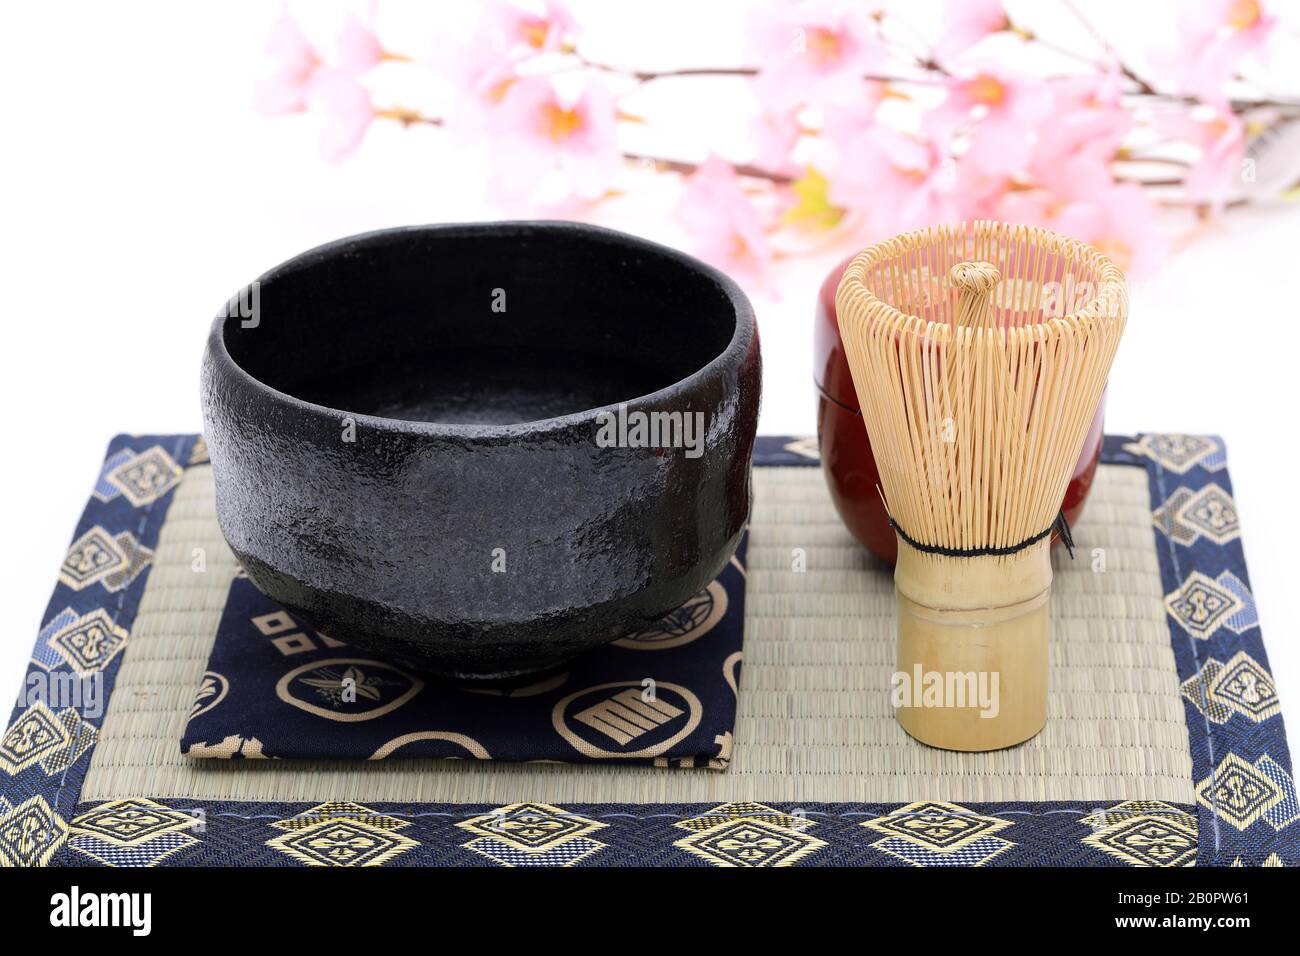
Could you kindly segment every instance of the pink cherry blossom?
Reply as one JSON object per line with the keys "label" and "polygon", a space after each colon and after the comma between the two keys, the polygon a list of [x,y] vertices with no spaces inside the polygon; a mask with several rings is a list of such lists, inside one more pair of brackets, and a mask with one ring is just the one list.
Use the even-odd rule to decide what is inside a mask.
{"label": "pink cherry blossom", "polygon": [[445,125],[451,135],[460,142],[473,141],[491,132],[491,127],[500,120],[495,115],[519,72],[520,66],[537,56],[566,50],[576,29],[576,22],[565,6],[556,0],[534,3],[493,1],[481,13],[468,37],[459,43],[451,43],[439,48],[437,67],[462,93],[447,110]]}
{"label": "pink cherry blossom", "polygon": [[375,33],[355,18],[348,18],[336,42],[338,68],[353,75],[359,75],[373,68],[383,61],[385,53]]}
{"label": "pink cherry blossom", "polygon": [[1135,182],[1117,182],[1101,193],[1093,195],[1086,209],[1068,208],[1057,217],[1057,228],[1067,234],[1077,234],[1110,257],[1118,267],[1132,276],[1150,276],[1167,252],[1167,243],[1156,224],[1156,208],[1149,197]]}
{"label": "pink cherry blossom", "polygon": [[843,158],[832,180],[829,199],[835,206],[864,211],[873,235],[883,235],[959,218],[957,165],[944,154],[936,143],[910,136],[892,128],[882,125],[866,129],[846,146]]}
{"label": "pink cherry blossom", "polygon": [[795,174],[799,168],[792,155],[802,136],[803,131],[796,110],[781,111],[765,111],[755,118],[752,128],[757,147],[754,159],[756,166],[776,173]]}
{"label": "pink cherry blossom", "polygon": [[695,253],[706,261],[737,279],[763,285],[773,260],[773,254],[758,214],[742,190],[739,179],[731,165],[712,154],[685,181],[685,187],[676,210],[677,217],[691,238]]}
{"label": "pink cherry blossom", "polygon": [[1006,30],[1009,26],[1009,21],[1001,0],[947,0],[944,6],[944,30],[934,47],[936,56],[946,61],[968,50],[989,35]]}
{"label": "pink cherry blossom", "polygon": [[822,112],[821,136],[824,142],[838,152],[842,152],[852,140],[876,124],[880,105],[887,97],[887,87],[883,83],[875,81],[864,81],[834,91],[820,103]]}
{"label": "pink cherry blossom", "polygon": [[278,115],[306,110],[307,88],[322,64],[317,52],[296,22],[286,16],[280,18],[273,27],[267,46],[267,53],[277,64],[276,71],[259,82],[256,94],[256,104],[259,111],[267,115]]}
{"label": "pink cherry blossom", "polygon": [[496,0],[488,5],[482,25],[483,37],[492,56],[513,59],[562,50],[570,40],[576,28],[576,22],[566,6],[558,0],[546,0],[540,3],[503,2]]}
{"label": "pink cherry blossom", "polygon": [[885,48],[874,32],[869,12],[864,5],[843,3],[838,0],[806,0],[800,3],[768,5],[752,32],[752,42],[762,67],[755,88],[761,100],[773,109],[785,109],[816,100],[839,89],[856,84],[885,58]]}
{"label": "pink cherry blossom", "polygon": [[256,96],[258,108],[269,115],[307,111],[317,114],[322,126],[320,148],[322,156],[331,162],[341,160],[359,146],[375,114],[369,93],[361,82],[361,76],[384,60],[384,51],[374,33],[354,18],[347,21],[336,41],[336,53],[327,60],[309,41],[299,26],[285,16],[274,27],[267,51],[279,67],[260,84]]}
{"label": "pink cherry blossom", "polygon": [[1157,228],[1153,204],[1139,186],[1133,183],[1113,183],[1108,187],[1049,210],[1046,225],[1057,231],[1089,243],[1107,255],[1128,275],[1140,277],[1150,275],[1166,253],[1167,244]]}
{"label": "pink cherry blossom", "polygon": [[309,110],[318,116],[321,122],[320,151],[323,158],[330,162],[339,162],[355,151],[361,144],[376,114],[369,93],[354,74],[342,69],[320,70],[309,89],[307,98]]}
{"label": "pink cherry blossom", "polygon": [[986,174],[969,162],[957,161],[955,167],[954,199],[958,209],[957,219],[967,221],[981,219],[1000,219],[999,210],[1004,198],[1009,192],[1020,187],[1008,176]]}
{"label": "pink cherry blossom", "polygon": [[495,0],[483,9],[468,35],[457,42],[439,45],[437,66],[458,86],[474,90],[496,85],[492,79],[513,73],[521,63],[539,55],[563,50],[574,28],[574,21],[564,6],[551,0],[542,4],[523,5]]}
{"label": "pink cherry blossom", "polygon": [[512,63],[503,60],[488,64],[461,78],[461,90],[447,109],[444,125],[450,136],[457,142],[462,144],[474,142],[492,133],[493,128],[500,125],[498,111],[518,76]]}
{"label": "pink cherry blossom", "polygon": [[1023,171],[1030,159],[1036,125],[1046,117],[1051,108],[1051,98],[1041,79],[1013,75],[995,64],[947,80],[948,94],[944,102],[926,116],[925,130],[942,142],[948,142],[958,131],[967,130],[971,139],[964,157],[985,174],[1013,174]]}
{"label": "pink cherry blossom", "polygon": [[1276,16],[1267,12],[1260,0],[1204,0],[1179,5],[1180,48],[1153,57],[1153,61],[1165,71],[1181,91],[1215,104],[1225,103],[1224,86],[1233,76],[1242,60],[1249,56],[1258,56],[1264,52],[1278,21]]}
{"label": "pink cherry blossom", "polygon": [[1122,98],[1122,79],[1114,72],[1095,75],[1083,75],[1058,79],[1048,86],[1052,99],[1051,109],[1035,125],[1035,141],[1028,169],[1032,180],[1059,195],[1070,195],[1076,190],[1081,179],[1089,184],[1107,184],[1112,178],[1108,166],[1134,124],[1132,114],[1125,108]]}
{"label": "pink cherry blossom", "polygon": [[988,214],[981,217],[1016,224],[1046,227],[1051,227],[1053,218],[1062,205],[1045,190],[1034,188],[1008,190],[995,198]]}
{"label": "pink cherry blossom", "polygon": [[550,77],[534,76],[520,78],[511,83],[503,98],[496,119],[499,139],[494,148],[494,185],[499,195],[526,197],[554,173],[562,177],[569,192],[585,199],[599,198],[609,189],[622,161],[616,134],[616,110],[614,100],[603,84],[593,77],[585,77],[576,89],[561,90]]}
{"label": "pink cherry blossom", "polygon": [[1232,196],[1234,184],[1240,176],[1245,144],[1245,126],[1235,114],[1225,111],[1216,111],[1207,115],[1195,115],[1185,112],[1161,117],[1157,123],[1158,128],[1167,135],[1191,144],[1199,150],[1199,157],[1188,169],[1184,178],[1184,188],[1187,198],[1195,202],[1206,202],[1219,211]]}

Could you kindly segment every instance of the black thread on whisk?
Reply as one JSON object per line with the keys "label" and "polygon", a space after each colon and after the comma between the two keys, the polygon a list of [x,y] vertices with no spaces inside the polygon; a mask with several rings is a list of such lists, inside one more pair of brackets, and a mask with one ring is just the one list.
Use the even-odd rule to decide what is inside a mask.
{"label": "black thread on whisk", "polygon": [[914,549],[923,553],[957,557],[998,556],[1010,555],[1026,549],[1056,531],[1067,550],[1070,558],[1074,559],[1074,544],[1069,524],[1062,510],[1052,524],[1044,530],[1014,545],[1001,547],[987,547],[964,549],[937,545],[925,544],[914,539],[903,530],[892,516],[887,516],[890,525],[903,540]]}

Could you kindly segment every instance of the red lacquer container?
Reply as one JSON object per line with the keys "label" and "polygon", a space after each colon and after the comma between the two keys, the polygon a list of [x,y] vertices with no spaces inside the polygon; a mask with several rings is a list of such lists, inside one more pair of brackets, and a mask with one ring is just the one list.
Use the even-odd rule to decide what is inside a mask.
{"label": "red lacquer container", "polygon": [[[896,538],[877,488],[879,479],[842,342],[835,312],[835,295],[843,271],[850,260],[846,259],[830,272],[819,290],[814,327],[814,376],[818,391],[818,436],[822,465],[836,509],[852,534],[874,554],[892,565],[896,559]],[[1094,478],[1103,445],[1104,393],[1064,497],[1062,509],[1068,522],[1074,524],[1080,516]]]}

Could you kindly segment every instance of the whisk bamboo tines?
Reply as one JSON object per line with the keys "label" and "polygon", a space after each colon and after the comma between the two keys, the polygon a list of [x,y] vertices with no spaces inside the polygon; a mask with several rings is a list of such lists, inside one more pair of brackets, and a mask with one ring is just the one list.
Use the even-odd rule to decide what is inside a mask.
{"label": "whisk bamboo tines", "polygon": [[912,736],[941,748],[991,751],[1036,735],[1046,722],[1051,535],[1071,473],[1093,418],[1125,323],[1128,307],[1123,275],[1107,258],[1084,244],[1032,227],[981,222],[918,231],[870,247],[850,262],[837,291],[838,320],[890,517],[897,533],[898,669],[894,686],[898,720]]}

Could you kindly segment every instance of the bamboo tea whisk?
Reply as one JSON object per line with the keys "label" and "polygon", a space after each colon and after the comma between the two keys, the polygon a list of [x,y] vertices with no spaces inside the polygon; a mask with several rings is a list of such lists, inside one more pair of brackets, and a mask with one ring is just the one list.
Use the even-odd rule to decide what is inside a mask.
{"label": "bamboo tea whisk", "polygon": [[856,257],[845,271],[836,295],[838,320],[892,525],[898,537],[896,714],[904,729],[922,742],[953,750],[982,751],[1010,746],[1032,737],[1046,724],[1051,534],[1058,527],[1068,544],[1068,530],[1058,516],[1067,484],[1099,402],[1127,316],[1127,297],[1122,272],[1105,257],[1083,243],[1032,227],[979,222],[918,231],[872,246]]}

